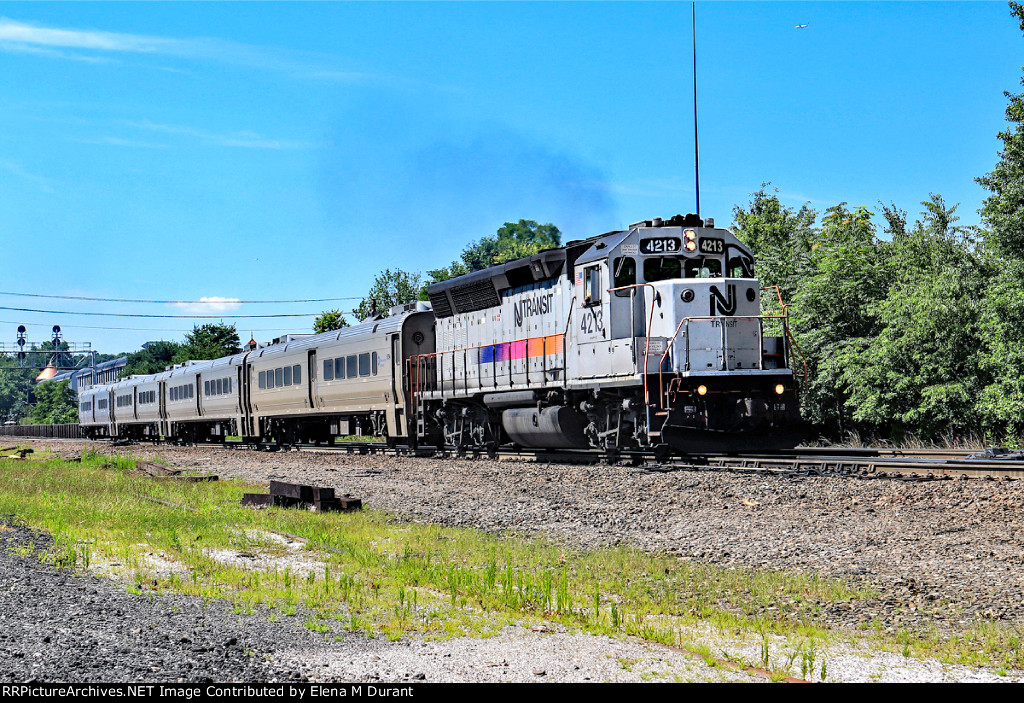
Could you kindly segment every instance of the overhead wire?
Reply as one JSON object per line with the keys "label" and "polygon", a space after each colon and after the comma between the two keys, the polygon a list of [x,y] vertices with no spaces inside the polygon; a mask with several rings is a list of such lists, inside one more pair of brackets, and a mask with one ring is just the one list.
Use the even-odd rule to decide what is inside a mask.
{"label": "overhead wire", "polygon": [[4,292],[0,291],[0,295],[54,299],[108,302],[158,304],[206,304],[221,303],[244,304],[286,304],[299,303],[330,302],[348,300],[362,300],[364,296],[354,296],[312,299],[272,300],[239,300],[233,299],[175,300],[138,299],[97,297],[11,292]]}
{"label": "overhead wire", "polygon": [[321,313],[283,313],[256,315],[240,315],[227,313],[212,315],[202,315],[196,314],[182,315],[160,314],[128,313],[86,312],[34,309],[0,306],[0,310],[65,315],[80,315],[95,316],[141,318],[176,319],[234,319],[314,317]]}
{"label": "overhead wire", "polygon": [[[69,329],[92,329],[126,331],[151,332],[183,332],[188,333],[193,331],[193,329],[179,328],[164,328],[130,327],[98,326],[72,324],[62,324],[62,328]],[[280,327],[273,328],[246,328],[245,332],[276,332],[284,330]],[[23,320],[0,320],[0,324],[33,324],[27,323]]]}

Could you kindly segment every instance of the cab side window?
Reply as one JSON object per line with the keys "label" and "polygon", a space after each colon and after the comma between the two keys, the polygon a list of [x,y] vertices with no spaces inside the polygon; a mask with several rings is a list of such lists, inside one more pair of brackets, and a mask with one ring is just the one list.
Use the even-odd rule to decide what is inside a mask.
{"label": "cab side window", "polygon": [[[613,288],[620,288],[635,285],[637,281],[636,275],[637,273],[636,261],[631,257],[619,257],[613,261]],[[628,297],[632,292],[630,289],[615,291],[615,295],[621,297]]]}
{"label": "cab side window", "polygon": [[590,306],[600,304],[601,300],[601,275],[600,266],[594,266],[584,269],[584,306]]}

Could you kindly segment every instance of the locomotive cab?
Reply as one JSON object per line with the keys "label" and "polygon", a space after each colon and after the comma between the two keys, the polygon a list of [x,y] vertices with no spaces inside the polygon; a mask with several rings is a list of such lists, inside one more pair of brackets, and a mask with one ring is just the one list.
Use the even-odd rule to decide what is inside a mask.
{"label": "locomotive cab", "polygon": [[792,446],[799,440],[801,430],[796,387],[791,368],[784,309],[762,316],[761,291],[753,270],[753,255],[732,233],[692,216],[636,223],[628,230],[596,243],[576,261],[576,277],[580,373],[582,377],[608,376],[602,387],[616,386],[618,377],[633,371],[643,380],[643,403],[647,415],[637,423],[646,428],[647,443],[666,443],[681,452],[712,453]]}

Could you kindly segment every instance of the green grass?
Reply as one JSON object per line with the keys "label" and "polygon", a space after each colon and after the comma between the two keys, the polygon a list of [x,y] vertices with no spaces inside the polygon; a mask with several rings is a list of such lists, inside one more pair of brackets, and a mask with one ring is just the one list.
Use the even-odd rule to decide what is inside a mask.
{"label": "green grass", "polygon": [[[820,646],[835,637],[819,616],[824,604],[879,596],[841,581],[808,574],[717,567],[622,547],[578,551],[543,537],[501,536],[474,530],[404,523],[384,512],[322,513],[274,508],[255,510],[239,507],[241,493],[267,490],[238,482],[180,483],[131,475],[134,459],[85,454],[79,464],[37,454],[32,461],[0,460],[0,512],[53,536],[53,547],[40,557],[58,566],[79,569],[113,564],[132,589],[143,594],[170,591],[229,602],[239,616],[270,608],[270,617],[301,617],[307,628],[330,637],[353,631],[397,639],[411,633],[434,638],[492,634],[508,623],[553,622],[594,634],[629,634],[654,642],[682,646],[685,627],[708,626],[730,637],[753,637],[763,642],[764,667],[824,677],[826,665]],[[1015,668],[1024,664],[1020,643],[995,626],[959,640],[939,637],[890,642],[895,647],[908,646],[915,654],[941,652],[948,658]],[[262,570],[225,563],[211,556],[218,549],[258,556]],[[296,553],[283,546],[275,531],[297,535],[309,541]],[[275,568],[266,556],[291,557]],[[779,638],[788,644],[785,652],[768,642]],[[154,565],[147,553],[159,554],[165,566]]]}

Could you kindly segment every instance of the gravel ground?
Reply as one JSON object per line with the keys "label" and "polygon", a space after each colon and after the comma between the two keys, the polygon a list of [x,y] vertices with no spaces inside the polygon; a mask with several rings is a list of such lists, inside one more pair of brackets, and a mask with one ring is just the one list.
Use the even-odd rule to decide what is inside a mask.
{"label": "gravel ground", "polygon": [[[158,453],[175,465],[262,483],[276,478],[328,486],[410,519],[493,530],[540,532],[582,545],[625,543],[725,566],[766,567],[846,577],[877,589],[883,596],[864,603],[826,605],[827,620],[850,629],[867,622],[880,622],[883,628],[961,628],[979,620],[1024,623],[1024,561],[1022,521],[1024,482],[859,480],[822,477],[791,478],[718,472],[649,473],[630,467],[552,465],[521,461],[413,459],[306,451],[269,453],[213,448],[181,448],[138,445],[117,450],[144,458]],[[260,615],[241,619],[216,604],[203,605],[180,597],[147,598],[125,594],[120,586],[98,579],[78,579],[4,552],[0,588],[18,597],[0,599],[0,672],[11,671],[13,680],[37,677],[53,680],[255,680],[306,677],[317,680],[548,681],[763,680],[746,672],[730,672],[665,648],[554,631],[538,633],[512,627],[493,639],[390,643],[348,635],[339,643],[304,629],[299,621],[268,623]],[[901,656],[838,648],[828,652],[828,680],[1008,680],[985,672],[906,660]],[[85,443],[35,441],[30,445],[70,456],[79,454]],[[754,647],[748,661],[758,660],[756,644],[714,642],[712,649]],[[54,663],[54,654],[75,650],[74,665]],[[21,529],[0,532],[4,540],[28,539]],[[65,612],[61,627],[37,613]]]}

